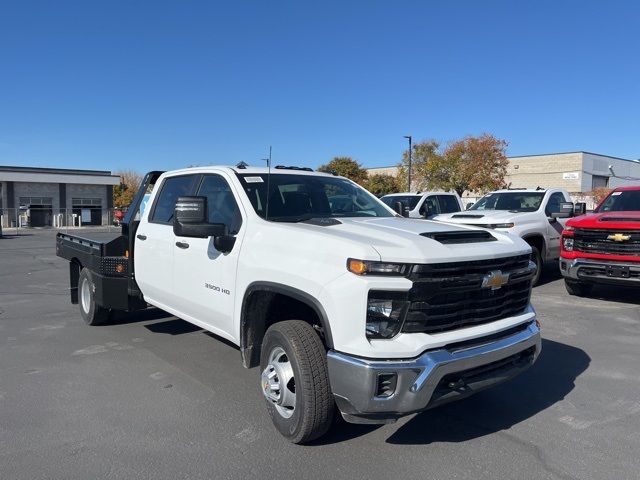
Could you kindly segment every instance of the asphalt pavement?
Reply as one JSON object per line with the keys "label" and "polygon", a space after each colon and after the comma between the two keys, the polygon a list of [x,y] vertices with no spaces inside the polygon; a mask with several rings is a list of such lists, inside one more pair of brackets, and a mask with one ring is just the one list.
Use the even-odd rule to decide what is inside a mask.
{"label": "asphalt pavement", "polygon": [[295,446],[283,439],[272,426],[259,391],[259,371],[243,369],[237,347],[166,313],[152,309],[121,317],[116,324],[93,328],[83,324],[77,307],[68,301],[68,264],[55,256],[54,231],[34,230],[22,235],[0,239],[0,479],[245,479],[249,478],[362,479],[636,479],[640,477],[640,296],[637,291],[612,287],[597,289],[597,298],[582,299],[568,296],[554,265],[547,266],[542,284],[534,289],[533,300],[543,327],[543,351],[535,366],[514,380],[470,398],[383,426],[350,425],[338,420],[330,434],[311,445]]}

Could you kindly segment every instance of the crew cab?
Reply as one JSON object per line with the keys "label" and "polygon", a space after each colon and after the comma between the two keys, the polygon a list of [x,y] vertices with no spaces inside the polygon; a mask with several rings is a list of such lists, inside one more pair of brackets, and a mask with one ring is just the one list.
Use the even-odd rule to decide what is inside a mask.
{"label": "crew cab", "polygon": [[[307,442],[326,433],[336,408],[349,423],[383,423],[457,399],[514,377],[534,363],[541,349],[539,325],[530,302],[531,285],[536,269],[528,243],[505,233],[402,217],[361,187],[345,178],[292,167],[250,168],[242,164],[236,167],[203,167],[147,174],[122,224],[122,234],[106,243],[61,233],[57,237],[57,254],[69,260],[71,301],[79,304],[81,317],[90,325],[107,323],[113,312],[155,306],[238,345],[245,368],[260,366],[257,384],[276,429],[293,443]],[[147,193],[151,193],[142,213],[139,208]]]}
{"label": "crew cab", "polygon": [[397,193],[385,195],[379,199],[394,210],[398,211],[397,203],[400,203],[402,210],[398,212],[407,217],[412,218],[431,218],[436,215],[457,212],[464,210],[462,202],[457,192],[431,191],[427,192],[405,193]]}
{"label": "crew cab", "polygon": [[[568,191],[553,188],[547,189],[535,188],[537,189],[519,189],[499,190],[491,192],[482,197],[465,212],[435,216],[434,220],[450,223],[471,225],[510,233],[518,236],[525,240],[532,248],[532,258],[537,266],[537,271],[534,281],[534,285],[538,282],[544,263],[548,261],[557,261],[560,254],[560,236],[563,228],[562,221],[557,218],[563,215],[562,207],[572,203]],[[573,214],[573,205],[566,210]],[[580,203],[580,208],[585,207]]]}
{"label": "crew cab", "polygon": [[598,205],[594,212],[571,219],[567,223],[562,235],[562,243],[560,263],[560,270],[564,278],[567,291],[572,295],[584,296],[589,294],[595,285],[600,284],[628,285],[638,287],[640,283],[640,186],[617,187]]}

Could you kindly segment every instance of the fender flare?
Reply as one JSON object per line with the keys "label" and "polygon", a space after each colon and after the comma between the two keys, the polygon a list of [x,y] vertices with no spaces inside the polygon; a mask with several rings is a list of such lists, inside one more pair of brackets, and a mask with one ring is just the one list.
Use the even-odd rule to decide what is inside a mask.
{"label": "fender flare", "polygon": [[247,301],[254,292],[263,291],[285,295],[293,298],[303,303],[313,310],[319,319],[324,335],[326,345],[328,349],[333,349],[333,339],[329,321],[325,310],[320,301],[310,294],[302,290],[287,285],[274,282],[264,281],[254,281],[246,289],[243,297],[240,316],[240,348],[243,352],[247,346],[244,333],[246,328],[247,318],[246,313]]}
{"label": "fender flare", "polygon": [[521,237],[525,242],[529,243],[528,240],[536,238],[540,239],[542,243],[542,250],[540,253],[544,261],[547,255],[547,243],[546,239],[544,235],[540,233],[529,233]]}

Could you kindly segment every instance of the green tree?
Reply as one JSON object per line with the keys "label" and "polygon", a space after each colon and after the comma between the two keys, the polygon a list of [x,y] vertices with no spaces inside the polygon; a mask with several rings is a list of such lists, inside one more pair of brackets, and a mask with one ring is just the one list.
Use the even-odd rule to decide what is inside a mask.
{"label": "green tree", "polygon": [[369,176],[366,186],[366,189],[377,196],[383,196],[392,193],[396,193],[400,191],[398,178],[387,174],[376,174]]}
{"label": "green tree", "polygon": [[417,143],[412,145],[411,187],[408,183],[409,151],[404,151],[402,160],[398,166],[398,177],[399,189],[402,191],[413,191],[426,189],[428,184],[428,164],[432,162],[437,162],[442,159],[439,150],[440,144],[434,140],[430,140]]}
{"label": "green tree", "polygon": [[368,174],[366,169],[364,169],[360,163],[350,157],[334,157],[331,161],[318,167],[318,171],[329,173],[333,173],[348,178],[361,185],[366,185]]}
{"label": "green tree", "polygon": [[440,189],[456,191],[461,196],[465,191],[481,193],[504,187],[508,161],[506,154],[507,142],[488,134],[483,134],[478,137],[470,136],[450,143],[441,155],[434,155],[425,165],[424,173],[426,180],[426,187],[430,189]]}
{"label": "green tree", "polygon": [[142,180],[142,176],[137,172],[130,170],[117,171],[116,174],[120,176],[121,181],[120,185],[113,186],[113,204],[115,208],[124,208],[129,206],[132,201],[134,196],[138,189]]}

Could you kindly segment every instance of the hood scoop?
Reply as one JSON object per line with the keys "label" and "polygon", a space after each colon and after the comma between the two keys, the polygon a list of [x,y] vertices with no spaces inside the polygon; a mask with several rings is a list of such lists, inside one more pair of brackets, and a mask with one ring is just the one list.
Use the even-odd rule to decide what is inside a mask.
{"label": "hood scoop", "polygon": [[640,217],[604,217],[600,218],[601,223],[602,222],[640,222]]}
{"label": "hood scoop", "polygon": [[490,232],[482,230],[461,230],[461,231],[429,232],[420,234],[420,235],[434,240],[443,244],[452,244],[475,243],[496,241],[496,239]]}
{"label": "hood scoop", "polygon": [[483,218],[484,216],[485,215],[466,214],[456,214],[451,216],[453,217],[451,218],[475,218],[473,219]]}

